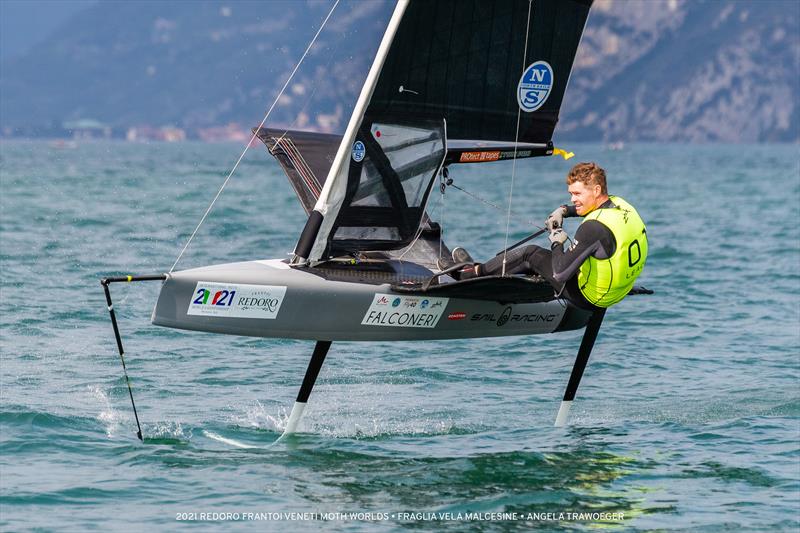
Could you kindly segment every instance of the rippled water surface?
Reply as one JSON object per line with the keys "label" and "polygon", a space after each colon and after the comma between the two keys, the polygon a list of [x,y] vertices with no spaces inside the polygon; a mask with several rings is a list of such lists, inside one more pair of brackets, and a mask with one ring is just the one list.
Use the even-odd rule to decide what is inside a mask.
{"label": "rippled water surface", "polygon": [[[2,299],[0,357],[0,530],[175,529],[178,513],[240,513],[240,521],[204,523],[229,529],[346,530],[450,529],[515,530],[587,530],[796,531],[800,525],[800,162],[797,146],[630,146],[610,152],[597,145],[570,145],[580,160],[597,160],[608,169],[611,190],[635,204],[648,224],[650,255],[642,280],[656,295],[632,297],[609,311],[566,429],[551,427],[580,339],[580,331],[542,336],[426,342],[334,343],[297,436],[276,444],[313,348],[311,342],[244,338],[161,329],[148,324],[158,283],[112,286],[145,441],[139,442],[99,280],[102,276],[167,271],[239,154],[237,145],[95,143],[57,146],[41,142],[0,143]],[[305,217],[279,168],[261,148],[250,152],[177,268],[285,256],[293,247]],[[505,245],[505,215],[452,188],[430,205],[433,218],[444,221],[447,244],[467,246],[476,258],[487,258]],[[567,198],[563,178],[571,163],[552,158],[519,162],[515,176],[511,243],[531,232],[527,220],[539,221]],[[489,164],[451,169],[457,185],[505,207],[512,166]],[[275,513],[373,513],[354,518],[318,515],[312,521],[274,520]],[[624,514],[623,520],[559,519],[559,512]],[[459,520],[458,513],[518,513],[518,520]],[[263,512],[258,524],[243,516]]]}

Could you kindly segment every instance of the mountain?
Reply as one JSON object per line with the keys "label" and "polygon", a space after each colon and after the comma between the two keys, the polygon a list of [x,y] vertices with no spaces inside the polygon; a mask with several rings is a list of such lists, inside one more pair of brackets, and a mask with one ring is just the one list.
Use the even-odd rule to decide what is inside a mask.
{"label": "mountain", "polygon": [[0,5],[0,60],[5,60],[22,54],[33,45],[47,37],[54,30],[77,12],[94,4],[98,0],[1,0]]}
{"label": "mountain", "polygon": [[[26,53],[0,64],[0,127],[5,131],[44,131],[66,121],[93,119],[118,129],[134,125],[175,125],[188,130],[236,122],[249,126],[257,125],[332,5],[325,0],[256,2],[247,0],[160,2],[135,1],[98,3],[76,14]],[[730,142],[800,141],[800,2],[793,0],[595,0],[579,52],[556,135],[559,140]],[[374,52],[374,42],[392,8],[387,2],[343,0],[269,121],[335,131],[346,121],[362,76]]]}
{"label": "mountain", "polygon": [[[188,1],[156,2],[137,0],[122,2],[102,2],[81,12],[24,56],[5,62],[0,69],[0,125],[4,128],[37,125],[44,129],[63,122],[90,118],[115,127],[134,125],[174,125],[189,129],[237,122],[256,126],[331,8],[329,1]],[[390,3],[342,0],[272,117],[279,122],[292,121],[313,89],[323,87],[313,102],[318,111],[332,116],[323,120],[344,121],[343,102],[350,103],[359,89],[360,70],[366,69],[391,9]]]}
{"label": "mountain", "polygon": [[711,141],[743,142],[800,141],[800,2],[779,0],[737,1],[601,1],[593,5],[571,79],[558,132],[565,137],[582,140]]}

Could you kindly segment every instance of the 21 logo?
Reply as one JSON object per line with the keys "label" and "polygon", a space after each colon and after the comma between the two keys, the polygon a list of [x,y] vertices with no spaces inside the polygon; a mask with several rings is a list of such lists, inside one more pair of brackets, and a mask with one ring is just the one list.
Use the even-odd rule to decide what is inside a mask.
{"label": "21 logo", "polygon": [[194,305],[203,305],[230,306],[232,305],[236,290],[232,291],[222,290],[215,292],[213,298],[210,298],[211,292],[207,289],[199,288],[196,293],[196,299],[191,303]]}

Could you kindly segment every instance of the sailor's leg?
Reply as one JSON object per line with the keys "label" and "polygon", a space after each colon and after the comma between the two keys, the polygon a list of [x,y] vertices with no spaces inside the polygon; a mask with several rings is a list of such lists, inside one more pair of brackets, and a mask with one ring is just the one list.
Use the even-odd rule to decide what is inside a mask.
{"label": "sailor's leg", "polygon": [[308,366],[299,392],[286,425],[283,436],[295,432],[323,363],[331,345],[331,341],[317,341],[310,361]]}
{"label": "sailor's leg", "polygon": [[[536,245],[528,245],[528,246],[517,248],[508,252],[505,256],[506,263],[505,268],[506,274],[519,274],[517,273],[529,274],[536,272],[546,276],[548,272],[552,278],[551,252]],[[501,254],[494,257],[485,263],[480,265],[480,275],[501,275],[503,271],[503,265],[504,255]],[[547,273],[539,272],[541,264],[548,271]]]}
{"label": "sailor's leg", "polygon": [[564,396],[557,415],[555,426],[564,426],[568,417],[569,411],[577,391],[578,387],[604,317],[605,309],[598,309],[591,316],[585,330]]}

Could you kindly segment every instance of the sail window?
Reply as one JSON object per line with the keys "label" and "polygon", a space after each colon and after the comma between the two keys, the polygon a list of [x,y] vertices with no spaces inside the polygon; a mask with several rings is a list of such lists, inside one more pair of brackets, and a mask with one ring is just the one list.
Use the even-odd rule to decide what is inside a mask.
{"label": "sail window", "polygon": [[418,230],[433,179],[442,163],[446,152],[444,122],[425,122],[410,124],[391,122],[372,122],[365,119],[358,133],[356,143],[363,143],[365,155],[351,158],[345,200],[337,218],[329,245],[331,254],[354,250],[387,250],[402,247],[412,240]]}

